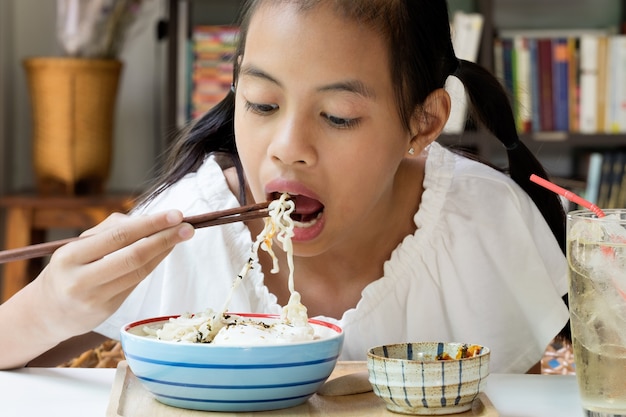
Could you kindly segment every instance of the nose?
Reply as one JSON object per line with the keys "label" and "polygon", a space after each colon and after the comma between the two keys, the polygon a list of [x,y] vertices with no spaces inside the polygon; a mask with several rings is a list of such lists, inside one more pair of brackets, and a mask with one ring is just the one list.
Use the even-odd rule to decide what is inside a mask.
{"label": "nose", "polygon": [[290,117],[282,120],[278,125],[268,149],[268,153],[272,160],[284,165],[313,166],[317,160],[317,151],[315,145],[314,130],[312,126],[301,119]]}

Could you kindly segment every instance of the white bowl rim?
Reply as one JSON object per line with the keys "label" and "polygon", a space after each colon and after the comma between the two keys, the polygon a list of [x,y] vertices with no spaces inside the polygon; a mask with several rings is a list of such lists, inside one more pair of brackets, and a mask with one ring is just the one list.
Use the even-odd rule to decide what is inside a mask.
{"label": "white bowl rim", "polygon": [[436,363],[440,363],[443,361],[438,359],[428,360],[412,359],[392,358],[379,355],[373,353],[373,350],[385,347],[392,347],[404,345],[430,345],[434,344],[455,345],[465,345],[472,346],[474,345],[481,346],[481,353],[473,357],[457,359],[451,359],[451,361],[462,361],[473,360],[490,355],[490,349],[482,344],[458,342],[443,342],[422,341],[418,342],[405,342],[388,344],[373,346],[367,350],[367,357],[373,359],[394,362],[425,363],[423,364]]}
{"label": "white bowl rim", "polygon": [[[215,345],[211,343],[198,343],[174,341],[161,340],[131,333],[128,330],[141,326],[167,321],[171,319],[180,317],[182,315],[178,314],[176,315],[170,315],[153,317],[135,321],[122,326],[122,333],[129,337],[153,342],[163,344],[170,344],[192,348],[197,345],[199,348],[224,349],[248,349],[252,348],[259,349],[266,349],[275,348],[283,346],[291,346],[317,344],[343,337],[344,333],[343,329],[339,326],[333,323],[321,319],[309,318],[308,323],[327,328],[334,332],[331,336],[312,340],[279,344],[222,345]],[[249,313],[227,312],[227,314],[249,318],[268,319],[279,319],[282,317],[278,314],[256,313]]]}

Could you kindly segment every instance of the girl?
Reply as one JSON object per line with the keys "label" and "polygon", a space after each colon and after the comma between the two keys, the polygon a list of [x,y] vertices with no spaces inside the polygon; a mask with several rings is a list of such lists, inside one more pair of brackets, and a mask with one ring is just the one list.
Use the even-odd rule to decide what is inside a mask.
{"label": "girl", "polygon": [[[547,344],[567,324],[568,310],[561,298],[567,291],[567,266],[562,251],[564,216],[558,197],[529,183],[530,173],[546,174],[517,136],[509,102],[498,81],[478,65],[456,59],[451,41],[445,0],[249,0],[243,10],[232,92],[217,106],[197,121],[177,144],[158,183],[133,216],[107,230],[104,224],[88,239],[60,248],[40,278],[0,310],[4,317],[14,312],[30,311],[19,330],[27,336],[33,326],[46,336],[36,350],[16,340],[2,360],[5,367],[21,365],[69,336],[95,328],[96,333],[117,339],[121,325],[136,319],[221,307],[234,279],[250,255],[251,242],[261,230],[262,220],[197,230],[194,239],[175,208],[189,215],[272,199],[286,192],[295,200],[295,284],[310,315],[337,321],[347,334],[341,359],[363,360],[369,347],[385,343],[424,340],[456,340],[490,346],[492,372],[526,372],[538,364]],[[481,163],[446,150],[436,143],[450,113],[450,98],[442,86],[450,75],[463,81],[476,117],[507,149],[510,160],[510,177]],[[278,313],[288,299],[287,267],[270,276],[271,260],[262,254],[259,263],[244,280],[231,301],[230,311]]]}

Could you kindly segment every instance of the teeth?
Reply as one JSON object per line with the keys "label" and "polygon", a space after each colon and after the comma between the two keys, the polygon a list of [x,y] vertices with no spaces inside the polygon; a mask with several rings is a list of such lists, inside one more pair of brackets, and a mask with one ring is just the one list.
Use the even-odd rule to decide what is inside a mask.
{"label": "teeth", "polygon": [[299,195],[299,194],[288,192],[275,192],[273,196],[273,199],[279,199],[282,195],[283,194],[287,194],[290,196],[288,197],[293,197]]}
{"label": "teeth", "polygon": [[322,214],[322,212],[320,212],[316,217],[310,221],[306,222],[294,221],[294,227],[303,228],[307,228],[312,226],[317,223]]}

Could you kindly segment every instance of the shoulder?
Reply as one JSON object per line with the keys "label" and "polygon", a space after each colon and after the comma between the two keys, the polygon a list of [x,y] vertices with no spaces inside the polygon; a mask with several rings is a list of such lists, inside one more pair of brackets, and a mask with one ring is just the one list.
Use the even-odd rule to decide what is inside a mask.
{"label": "shoulder", "polygon": [[507,175],[484,164],[452,153],[439,147],[433,155],[447,161],[443,164],[431,163],[427,165],[423,203],[415,217],[418,229],[414,235],[407,239],[406,244],[423,254],[422,261],[438,271],[450,262],[454,271],[464,271],[463,275],[475,275],[476,279],[494,278],[504,280],[534,274],[554,283],[561,296],[565,288],[563,279],[566,275],[566,262],[559,245],[550,228],[530,197]]}
{"label": "shoulder", "polygon": [[424,181],[423,205],[419,208],[423,217],[417,211],[416,220],[432,224],[450,217],[460,216],[466,218],[489,220],[493,224],[511,221],[515,222],[528,220],[542,222],[543,218],[528,195],[506,174],[485,164],[455,153],[434,143],[429,150]]}

